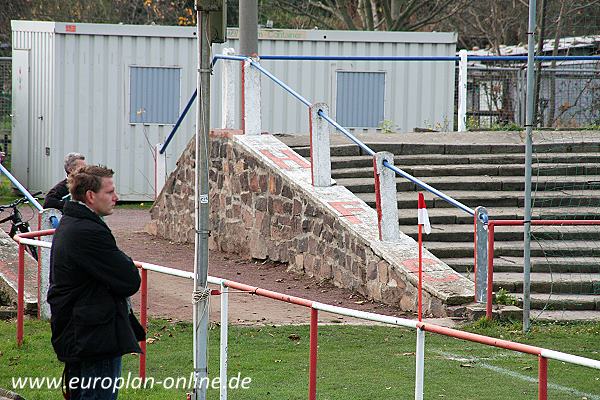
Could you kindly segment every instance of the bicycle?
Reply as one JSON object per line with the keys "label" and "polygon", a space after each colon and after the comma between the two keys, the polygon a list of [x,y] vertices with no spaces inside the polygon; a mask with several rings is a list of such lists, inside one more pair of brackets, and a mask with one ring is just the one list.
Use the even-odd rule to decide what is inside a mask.
{"label": "bicycle", "polygon": [[[12,238],[18,233],[23,233],[32,232],[28,221],[23,221],[21,213],[18,208],[19,205],[27,203],[28,201],[27,197],[22,197],[6,205],[0,205],[0,213],[11,208],[12,214],[7,217],[0,220],[0,224],[2,224],[11,221],[11,227],[8,235]],[[37,246],[31,245],[27,245],[26,250],[38,261],[38,251]],[[43,192],[38,192],[33,195],[33,197],[40,195]]]}

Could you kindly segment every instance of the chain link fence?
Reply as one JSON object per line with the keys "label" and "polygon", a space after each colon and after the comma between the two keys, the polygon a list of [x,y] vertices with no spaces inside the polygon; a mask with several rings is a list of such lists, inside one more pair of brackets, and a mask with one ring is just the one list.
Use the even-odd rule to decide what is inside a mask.
{"label": "chain link fence", "polygon": [[11,57],[0,57],[0,143],[1,151],[5,152],[6,158],[3,164],[6,165],[10,165],[10,157],[11,125],[11,110],[12,92],[11,87],[12,83],[11,72]]}
{"label": "chain link fence", "polygon": [[[536,127],[545,128],[600,129],[600,61],[564,61],[555,64],[543,63],[536,76],[538,91],[536,96],[535,119]],[[473,131],[481,129],[514,130],[523,128],[525,124],[526,96],[526,64],[487,62],[480,64],[469,63],[468,72],[467,99],[467,129]]]}

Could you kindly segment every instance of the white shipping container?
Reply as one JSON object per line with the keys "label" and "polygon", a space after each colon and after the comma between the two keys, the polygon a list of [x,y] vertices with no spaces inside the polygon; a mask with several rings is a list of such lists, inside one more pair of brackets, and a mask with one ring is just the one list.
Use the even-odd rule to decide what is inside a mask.
{"label": "white shipping container", "polygon": [[[151,200],[154,195],[154,144],[164,142],[195,89],[197,47],[194,27],[143,26],[24,21],[12,21],[13,75],[13,174],[32,191],[46,191],[64,176],[62,161],[65,154],[72,151],[84,152],[88,162],[105,164],[115,170],[117,190],[123,200]],[[453,123],[454,62],[397,62],[273,61],[265,60],[261,64],[312,102],[324,101],[330,104],[333,115],[357,125],[348,127],[368,132],[377,130],[382,124],[395,125],[399,131],[446,124],[451,128]],[[266,55],[454,56],[456,47],[456,33],[425,33],[274,30],[259,30],[259,53]],[[308,134],[307,108],[264,76],[262,82],[262,130],[274,133]],[[195,132],[195,114],[192,110],[184,120],[167,151],[168,170],[174,169],[176,160]],[[211,84],[211,127],[220,127],[221,86],[219,61],[215,67]],[[228,29],[229,42],[213,46],[213,54],[220,53],[224,47],[238,48],[238,29]],[[352,102],[356,98],[366,100],[374,109],[363,110],[360,103]]]}

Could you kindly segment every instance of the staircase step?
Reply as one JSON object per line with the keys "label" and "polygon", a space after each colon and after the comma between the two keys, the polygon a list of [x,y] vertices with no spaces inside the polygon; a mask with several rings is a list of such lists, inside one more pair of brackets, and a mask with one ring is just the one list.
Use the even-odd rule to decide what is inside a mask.
{"label": "staircase step", "polygon": [[[531,257],[600,257],[600,248],[597,242],[579,241],[573,241],[531,240]],[[424,246],[439,258],[445,259],[456,258],[465,258],[473,256],[473,244],[466,242],[427,242]],[[518,241],[512,241],[496,242],[494,251],[495,257],[521,257],[523,254],[523,240]]]}
{"label": "staircase step", "polygon": [[[395,155],[394,160],[395,165],[408,167],[409,166],[437,166],[448,165],[452,166],[471,165],[497,165],[501,168],[506,165],[508,171],[515,165],[524,165],[525,159],[524,152],[521,154],[501,154],[497,153],[482,155],[473,155],[417,154]],[[535,155],[533,162],[533,168],[543,167],[548,164],[551,167],[555,164],[579,165],[584,164],[592,167],[600,163],[600,153],[573,153],[569,154],[553,153],[547,154],[539,153]],[[350,168],[372,168],[373,157],[369,156],[338,156],[332,155],[331,160],[331,164],[332,170]],[[306,153],[305,157],[309,157],[309,153]]]}
{"label": "staircase step", "polygon": [[[532,272],[571,273],[596,273],[600,272],[600,257],[553,257],[549,258],[545,257],[532,257],[530,259]],[[494,273],[499,272],[517,272],[522,274],[523,270],[523,257],[513,257],[501,256],[499,257],[494,257]],[[444,261],[458,272],[474,272],[474,257],[466,257],[464,258],[449,258]]]}
{"label": "staircase step", "polygon": [[[524,166],[520,164],[497,165],[493,164],[439,165],[429,165],[429,163],[424,163],[424,165],[412,165],[394,164],[400,169],[413,176],[422,178],[426,177],[471,176],[518,176],[522,178],[524,175]],[[538,164],[532,168],[532,172],[533,176],[563,176],[586,175],[598,175],[600,171],[598,164],[568,164]],[[332,177],[335,179],[348,178],[369,178],[373,177],[373,170],[372,163],[362,167],[338,168],[332,169]]]}
{"label": "staircase step", "polygon": [[[438,190],[445,192],[450,190],[454,191],[458,190],[470,192],[475,191],[524,191],[525,186],[524,177],[514,176],[456,176],[450,177],[444,176],[428,177],[425,182]],[[579,176],[565,176],[560,178],[549,176],[533,177],[533,190],[554,191],[561,190],[590,190],[600,188],[600,176],[590,175],[583,175]],[[338,186],[344,186],[354,193],[375,193],[373,176],[361,178],[341,178],[335,177]],[[396,177],[396,191],[413,191],[417,190],[416,184],[402,177]],[[560,197],[565,197],[563,192]]]}
{"label": "staircase step", "polygon": [[[531,284],[531,293],[538,293],[575,294],[590,295],[596,295],[600,296],[600,273],[547,273],[533,272],[530,274]],[[493,285],[495,292],[501,288],[514,293],[519,293],[523,291],[523,274],[510,272],[495,272],[493,278],[494,283]]]}
{"label": "staircase step", "polygon": [[[543,219],[547,220],[554,219],[600,219],[600,209],[597,207],[541,207],[532,209],[533,219]],[[473,217],[462,210],[455,208],[438,208],[429,210],[429,217],[432,225],[441,224],[473,224]],[[511,220],[518,219],[522,220],[524,212],[523,208],[491,208],[487,210],[491,220]],[[416,210],[399,210],[399,223],[402,225],[416,225],[417,221]],[[498,227],[498,231],[505,229]]]}
{"label": "staircase step", "polygon": [[[600,311],[600,296],[598,295],[561,294],[550,294],[532,293],[530,297],[530,303],[532,310],[532,318],[536,317],[534,309],[540,310],[544,309],[551,310],[591,310]],[[510,293],[518,300],[518,306],[522,308],[522,301],[523,297],[522,293]]]}
{"label": "staircase step", "polygon": [[[524,207],[524,195],[523,191],[504,191],[500,192],[490,191],[486,191],[474,192],[450,190],[443,192],[448,196],[470,207],[474,208],[480,205],[485,205],[487,209],[491,209],[495,207]],[[562,192],[550,192],[535,192],[534,203],[534,208],[538,204],[546,204],[549,206],[557,207],[561,205],[560,203],[566,201],[566,195]],[[585,207],[600,207],[600,197],[597,190],[582,190],[578,192],[578,206]],[[408,192],[400,192],[397,196],[399,209],[407,209],[412,210],[416,209],[417,199],[416,193]],[[428,209],[437,208],[448,208],[455,207],[444,200],[425,191],[424,195]],[[371,207],[375,207],[375,193],[354,193]]]}

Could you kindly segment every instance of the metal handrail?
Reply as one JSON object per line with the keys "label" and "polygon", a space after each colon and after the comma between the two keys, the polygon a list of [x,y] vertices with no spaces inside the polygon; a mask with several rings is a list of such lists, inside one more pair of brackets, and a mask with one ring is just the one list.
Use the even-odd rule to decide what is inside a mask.
{"label": "metal handrail", "polygon": [[42,205],[38,202],[20,182],[0,163],[0,170],[4,175],[8,177],[12,184],[16,186],[23,195],[27,198],[30,203],[40,211],[44,210],[43,209]]}

